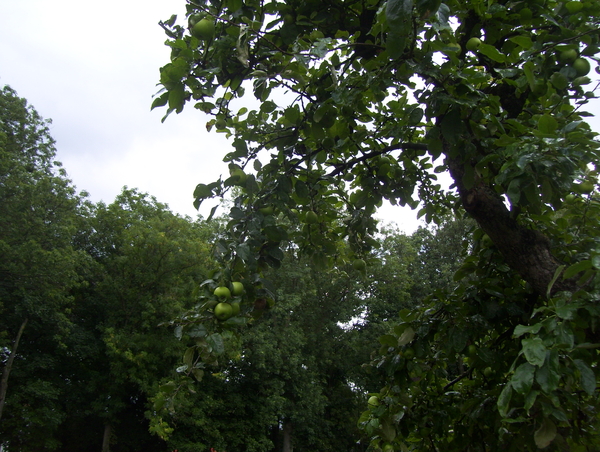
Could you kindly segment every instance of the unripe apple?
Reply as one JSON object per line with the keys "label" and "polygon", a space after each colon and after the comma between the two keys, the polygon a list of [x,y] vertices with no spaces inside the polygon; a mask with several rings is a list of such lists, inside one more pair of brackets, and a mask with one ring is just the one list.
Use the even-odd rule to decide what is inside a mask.
{"label": "unripe apple", "polygon": [[233,296],[239,296],[243,294],[244,292],[244,287],[243,283],[237,281],[232,283],[232,292]]}
{"label": "unripe apple", "polygon": [[573,49],[566,49],[568,50],[563,50],[559,55],[559,60],[564,63],[570,64],[574,62],[578,57],[579,56],[577,50]]}
{"label": "unripe apple", "polygon": [[376,396],[371,396],[368,400],[368,404],[370,407],[374,407],[379,406],[379,398]]}
{"label": "unripe apple", "polygon": [[315,211],[311,211],[313,210],[306,212],[306,217],[305,219],[306,223],[311,224],[315,224],[319,222],[319,218]]}
{"label": "unripe apple", "polygon": [[475,52],[478,49],[482,43],[481,39],[477,37],[472,37],[467,41],[466,46],[467,50]]}
{"label": "unripe apple", "polygon": [[362,259],[355,259],[352,264],[354,269],[358,271],[364,272],[366,269],[366,262]]}
{"label": "unripe apple", "polygon": [[572,66],[575,70],[578,76],[583,76],[587,75],[590,71],[591,70],[591,66],[588,60],[584,58],[576,58],[573,63]]}
{"label": "unripe apple", "polygon": [[227,299],[231,298],[231,294],[230,289],[224,286],[219,286],[221,287],[217,287],[214,291],[214,294],[217,298],[222,299]]}
{"label": "unripe apple", "polygon": [[218,320],[222,321],[226,320],[232,316],[233,314],[233,309],[230,303],[225,302],[221,302],[216,305],[214,309],[214,313]]}
{"label": "unripe apple", "polygon": [[204,40],[209,40],[214,36],[215,32],[215,25],[214,21],[208,18],[204,18],[196,23],[192,28],[191,32],[193,36],[199,39]]}

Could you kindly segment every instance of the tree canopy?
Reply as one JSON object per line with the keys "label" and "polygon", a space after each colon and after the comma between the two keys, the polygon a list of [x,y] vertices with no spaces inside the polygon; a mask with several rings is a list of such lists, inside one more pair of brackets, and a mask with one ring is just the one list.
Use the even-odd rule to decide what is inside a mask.
{"label": "tree canopy", "polygon": [[[0,261],[0,348],[2,355],[2,379],[0,383],[0,417],[2,424],[1,432],[12,429],[14,438],[20,438],[30,428],[41,434],[29,439],[40,447],[51,445],[52,441],[45,433],[54,429],[62,420],[62,413],[57,409],[60,378],[46,372],[56,365],[56,354],[68,334],[69,322],[67,313],[72,304],[70,290],[82,282],[77,272],[84,262],[84,255],[72,247],[72,238],[77,226],[77,210],[81,200],[71,185],[59,163],[54,161],[56,151],[49,130],[49,121],[44,120],[37,111],[8,86],[0,89],[0,250],[2,257]],[[29,357],[15,365],[17,355]],[[12,397],[7,396],[9,382],[12,387]]]}
{"label": "tree canopy", "polygon": [[[497,450],[508,447],[591,450],[597,442],[597,377],[598,259],[597,135],[586,122],[586,105],[596,96],[591,71],[599,59],[600,3],[592,1],[514,0],[344,0],[269,2],[254,0],[188,1],[186,21],[179,25],[175,16],[161,24],[168,36],[172,60],[161,69],[160,81],[165,90],[156,97],[152,107],[166,106],[167,114],[181,111],[188,103],[209,116],[206,126],[231,137],[232,149],[223,153],[231,174],[198,185],[194,194],[197,206],[208,197],[223,196],[234,186],[238,192],[229,213],[228,233],[219,240],[223,284],[242,279],[258,298],[271,295],[261,275],[265,268],[281,266],[282,246],[290,242],[322,268],[346,261],[369,261],[377,225],[372,215],[383,201],[414,207],[428,221],[438,222],[450,209],[477,222],[473,245],[457,274],[454,290],[429,297],[419,309],[403,312],[376,364],[389,382],[379,392],[381,403],[364,413],[360,421],[376,447],[392,450]],[[453,182],[449,190],[438,183],[437,174],[447,174]]]}

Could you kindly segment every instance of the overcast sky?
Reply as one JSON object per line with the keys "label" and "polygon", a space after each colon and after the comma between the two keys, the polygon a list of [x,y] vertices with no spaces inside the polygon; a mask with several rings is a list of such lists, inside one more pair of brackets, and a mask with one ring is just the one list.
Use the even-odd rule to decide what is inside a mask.
{"label": "overcast sky", "polygon": [[[89,192],[93,201],[111,202],[124,185],[147,192],[168,205],[174,212],[195,217],[192,194],[197,183],[214,181],[221,174],[227,174],[227,166],[220,160],[230,145],[222,134],[207,133],[204,124],[208,118],[191,107],[161,123],[165,109],[150,110],[153,95],[158,91],[159,69],[169,61],[169,49],[164,44],[166,36],[157,23],[177,13],[183,23],[185,0],[105,0],[98,2],[75,0],[0,0],[0,86],[9,85],[30,102],[43,117],[52,119],[51,133],[57,142],[57,159],[61,161],[77,188]],[[404,231],[411,232],[417,224],[413,214],[399,209],[389,209],[381,213],[386,221],[394,220]]]}

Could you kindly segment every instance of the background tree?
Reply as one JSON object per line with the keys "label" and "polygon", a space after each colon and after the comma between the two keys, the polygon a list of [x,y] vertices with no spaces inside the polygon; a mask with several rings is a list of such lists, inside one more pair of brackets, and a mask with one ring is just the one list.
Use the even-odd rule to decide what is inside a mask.
{"label": "background tree", "polygon": [[54,446],[53,433],[66,415],[60,408],[59,388],[62,383],[56,357],[67,340],[70,325],[69,310],[72,306],[70,290],[81,282],[79,271],[85,264],[84,254],[74,249],[72,239],[77,223],[78,207],[81,201],[59,163],[54,161],[56,150],[46,121],[13,90],[6,85],[0,92],[0,247],[2,258],[0,262],[0,350],[2,354],[2,378],[0,385],[0,445],[9,437],[12,447],[31,450]]}
{"label": "background tree", "polygon": [[[149,434],[146,413],[150,407],[149,400],[163,380],[170,376],[183,351],[183,347],[173,334],[172,329],[159,325],[165,320],[176,316],[196,302],[199,283],[205,279],[211,265],[209,238],[212,232],[207,225],[177,216],[153,197],[125,188],[112,204],[89,205],[74,243],[94,261],[86,277],[87,285],[76,292],[72,318],[74,324],[67,354],[63,355],[65,369],[69,369],[68,384],[63,399],[69,417],[62,426],[63,450],[80,450],[84,447],[114,451],[144,450],[165,450],[165,443]],[[82,439],[81,430],[90,431]]]}
{"label": "background tree", "polygon": [[[595,251],[597,156],[596,136],[585,122],[584,105],[595,95],[588,74],[598,53],[600,4],[588,1],[417,1],[413,0],[262,3],[254,0],[188,3],[188,22],[181,26],[174,17],[163,24],[172,50],[171,61],[160,70],[164,91],[153,103],[179,113],[187,102],[215,117],[206,124],[231,134],[233,149],[223,158],[230,163],[232,177],[196,187],[197,205],[210,196],[222,196],[230,185],[242,185],[242,192],[231,209],[228,240],[223,239],[223,267],[256,282],[265,266],[278,266],[283,256],[278,247],[288,238],[321,266],[366,255],[376,228],[372,215],[383,198],[417,208],[428,221],[437,220],[450,208],[465,212],[477,222],[482,245],[466,260],[460,285],[452,294],[437,297],[438,302],[402,319],[393,349],[415,343],[417,360],[397,359],[396,349],[381,359],[389,364],[389,383],[381,392],[384,403],[361,420],[376,446],[401,449],[494,450],[518,444],[523,448],[594,447],[596,430],[582,427],[596,424],[596,335],[592,326],[596,317],[598,259]],[[476,359],[464,373],[461,366],[463,346],[474,345],[485,354],[470,357],[497,364],[498,379],[488,383],[484,373],[476,372]],[[436,172],[448,173],[456,190],[444,192],[436,182]],[[435,416],[432,425],[420,426],[421,409],[449,415]],[[304,223],[299,232],[288,235],[281,217]],[[239,104],[248,88],[260,103]],[[340,241],[348,240],[352,253],[345,253]],[[487,313],[489,322],[475,322]],[[471,386],[482,392],[474,399]]]}
{"label": "background tree", "polygon": [[365,398],[350,379],[352,367],[365,362],[360,351],[354,349],[348,338],[350,331],[344,327],[360,309],[363,300],[356,296],[357,283],[344,272],[326,275],[316,271],[304,260],[296,258],[291,249],[288,258],[278,271],[274,288],[279,300],[273,307],[251,308],[247,315],[254,317],[239,338],[241,349],[209,372],[207,367],[200,387],[195,387],[193,394],[182,392],[170,422],[175,429],[168,443],[179,450],[214,449],[267,451],[274,450],[329,450],[334,445],[351,450],[361,438],[355,422]]}

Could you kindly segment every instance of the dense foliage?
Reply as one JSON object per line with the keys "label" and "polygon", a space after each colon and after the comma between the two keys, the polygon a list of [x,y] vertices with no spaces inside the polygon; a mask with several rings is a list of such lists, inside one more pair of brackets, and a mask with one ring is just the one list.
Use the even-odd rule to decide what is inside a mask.
{"label": "dense foliage", "polygon": [[151,197],[126,188],[111,205],[88,203],[84,194],[77,194],[60,165],[54,161],[56,150],[46,121],[8,86],[0,92],[0,272],[0,359],[2,374],[0,389],[0,446],[12,451],[71,450],[99,450],[112,444],[112,450],[165,450],[165,442],[150,434],[147,413],[149,402],[164,378],[170,376],[184,348],[168,328],[158,325],[192,305],[200,283],[209,272],[211,226],[175,215]]}
{"label": "dense foliage", "polygon": [[[78,270],[84,263],[84,256],[73,247],[72,238],[76,229],[78,207],[80,200],[59,165],[54,161],[55,153],[54,142],[49,132],[49,124],[9,87],[3,87],[0,93],[0,256],[0,348],[3,366],[0,388],[0,417],[2,434],[9,432],[16,443],[31,430],[38,432],[28,440],[37,447],[51,446],[53,441],[50,433],[62,422],[65,414],[59,409],[61,377],[54,372],[61,349],[67,339],[70,322],[68,312],[73,303],[69,291],[81,282]],[[17,352],[20,357],[26,356],[27,360],[17,359]]]}
{"label": "dense foliage", "polygon": [[[399,310],[418,305],[429,287],[446,288],[463,248],[453,246],[468,236],[469,223],[449,222],[435,231],[421,229],[409,237],[389,227],[381,236],[383,247],[368,258],[369,270],[345,265],[327,272],[301,256],[295,244],[289,242],[281,268],[266,269],[258,287],[248,284],[236,296],[242,313],[225,321],[215,320],[213,288],[227,277],[212,256],[226,243],[224,222],[182,219],[152,197],[125,187],[112,203],[92,203],[76,193],[60,166],[53,162],[55,150],[44,120],[8,87],[2,91],[2,219],[1,237],[3,246],[1,335],[3,416],[0,420],[0,444],[5,450],[118,451],[208,450],[249,451],[297,450],[328,451],[335,448],[365,450],[369,442],[356,424],[369,392],[378,391],[383,382],[379,373],[366,367],[380,335],[387,333]],[[192,362],[197,346],[205,347],[201,361]],[[199,386],[187,375],[204,376]],[[276,295],[277,303],[256,296]],[[183,355],[184,365],[174,370]],[[248,329],[236,329],[247,322]]]}
{"label": "dense foliage", "polygon": [[[290,242],[321,268],[351,262],[366,274],[377,228],[372,215],[383,200],[416,208],[427,221],[438,222],[449,209],[472,218],[478,226],[451,291],[435,291],[414,309],[401,312],[401,322],[383,340],[381,356],[373,360],[386,382],[378,392],[378,400],[359,420],[374,446],[389,450],[492,450],[511,449],[594,450],[598,442],[597,343],[599,250],[597,181],[598,143],[586,120],[586,104],[596,95],[591,70],[599,58],[600,3],[592,1],[517,0],[345,0],[270,2],[254,0],[213,0],[187,3],[187,21],[178,25],[176,16],[162,24],[169,38],[172,60],[161,69],[162,92],[152,107],[167,106],[167,114],[181,111],[188,102],[209,116],[207,127],[230,135],[233,147],[223,158],[230,163],[230,177],[198,185],[195,194],[197,206],[206,198],[225,195],[232,186],[239,186],[225,236],[218,242],[222,268],[219,285],[243,280],[249,299],[269,299],[274,295],[262,275],[266,267],[279,267]],[[453,190],[444,190],[436,180],[437,173],[445,173],[453,180]],[[188,354],[212,360],[203,344]],[[247,90],[255,97],[247,102]]]}

